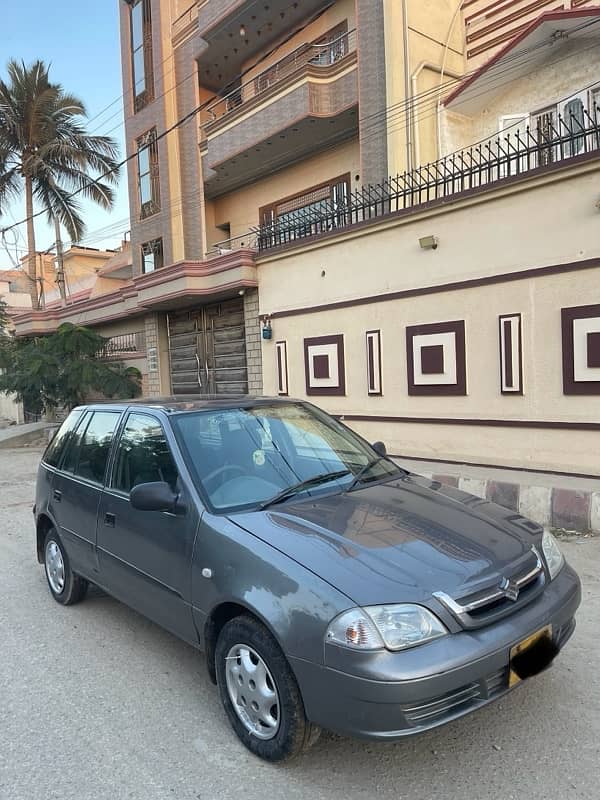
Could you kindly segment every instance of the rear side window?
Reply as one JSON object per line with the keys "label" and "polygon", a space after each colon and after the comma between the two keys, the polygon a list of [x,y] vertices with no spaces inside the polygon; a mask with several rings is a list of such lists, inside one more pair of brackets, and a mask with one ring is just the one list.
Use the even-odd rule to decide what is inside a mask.
{"label": "rear side window", "polygon": [[103,483],[106,466],[112,443],[112,438],[120,417],[120,412],[103,412],[94,412],[83,433],[83,428],[78,429],[76,439],[69,451],[64,469],[80,477],[99,483]]}
{"label": "rear side window", "polygon": [[162,427],[156,418],[144,414],[132,413],[128,418],[119,442],[116,453],[112,488],[128,494],[135,485],[151,482],[166,482],[175,490],[178,474],[171,452]]}
{"label": "rear side window", "polygon": [[82,409],[77,409],[71,413],[63,423],[56,433],[45,452],[42,458],[43,462],[53,467],[57,466],[74,431],[82,415]]}

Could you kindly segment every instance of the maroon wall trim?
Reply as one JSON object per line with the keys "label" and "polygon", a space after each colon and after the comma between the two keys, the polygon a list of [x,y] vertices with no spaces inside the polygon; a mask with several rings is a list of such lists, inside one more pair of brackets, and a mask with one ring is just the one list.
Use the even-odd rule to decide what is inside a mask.
{"label": "maroon wall trim", "polygon": [[[407,326],[406,331],[407,374],[408,384],[408,394],[412,396],[447,396],[466,395],[467,391],[466,376],[465,331],[464,320],[454,321],[411,326]],[[456,363],[456,384],[416,384],[415,380],[413,356],[413,340],[415,336],[434,334],[439,333],[454,333],[455,337]],[[427,367],[435,367],[434,360]]]}
{"label": "maroon wall trim", "polygon": [[566,308],[561,309],[562,339],[563,383],[563,394],[568,395],[600,395],[600,381],[576,381],[574,374],[574,349],[573,322],[578,319],[583,319],[595,317],[600,317],[600,304]]}
{"label": "maroon wall trim", "polygon": [[[308,338],[304,338],[305,377],[305,382],[306,394],[309,396],[342,396],[346,394],[345,377],[344,346],[344,338],[343,334],[337,334],[335,335]],[[315,387],[310,385],[310,358],[309,351],[310,347],[318,345],[336,345],[337,349],[338,381],[338,386],[324,387],[325,386]]]}
{"label": "maroon wall trim", "polygon": [[386,293],[327,303],[320,305],[272,312],[269,316],[273,319],[347,308],[381,302],[386,302],[414,297],[480,287],[547,276],[587,270],[593,268],[600,268],[600,258],[595,258],[575,262],[528,269],[515,272],[506,273],[430,286],[420,287]]}
{"label": "maroon wall trim", "polygon": [[287,341],[276,341],[277,376],[278,374],[278,395],[283,396],[289,396],[289,390],[288,360],[287,355]]}
{"label": "maroon wall trim", "polygon": [[600,422],[582,422],[500,419],[482,419],[415,417],[401,416],[347,414],[341,414],[338,417],[344,421],[384,422],[389,423],[414,423],[428,425],[448,425],[494,427],[544,429],[560,429],[590,431],[600,431]]}
{"label": "maroon wall trim", "polygon": [[[369,396],[381,396],[383,393],[382,378],[382,363],[381,334],[381,330],[372,330],[366,332],[367,368],[367,388]],[[376,356],[374,346],[374,341],[377,341],[377,358]],[[379,388],[377,388],[375,378],[378,377]]]}
{"label": "maroon wall trim", "polygon": [[[521,313],[499,315],[499,341],[500,355],[499,359],[500,379],[500,390],[501,394],[508,396],[512,395],[519,396],[523,395],[523,362],[522,339],[522,317]],[[512,358],[512,328],[509,321],[518,317],[517,337],[518,335],[517,374],[514,374]],[[504,353],[506,371],[504,376],[502,369],[502,331],[504,325],[505,330]],[[514,390],[503,389],[503,383],[514,385],[515,378],[518,382],[518,389]],[[508,330],[508,337],[505,335]]]}
{"label": "maroon wall trim", "polygon": [[[418,456],[399,454],[389,454],[391,458],[405,459],[419,462],[436,463],[460,466],[468,466],[515,471],[517,468],[504,465],[467,461],[446,460],[436,458],[416,457]],[[539,469],[520,466],[517,471],[538,474],[546,474],[587,479],[595,479],[600,477],[600,473],[598,474],[581,473]]]}

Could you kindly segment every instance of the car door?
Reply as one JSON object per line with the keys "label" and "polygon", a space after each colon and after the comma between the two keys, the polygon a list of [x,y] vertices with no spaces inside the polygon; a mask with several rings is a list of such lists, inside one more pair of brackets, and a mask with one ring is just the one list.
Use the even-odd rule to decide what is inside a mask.
{"label": "car door", "polygon": [[59,527],[59,534],[69,556],[73,570],[94,580],[97,564],[95,551],[97,514],[107,465],[113,437],[121,415],[121,411],[107,410],[87,411],[81,419],[67,447],[59,469],[54,476],[52,484],[52,514]]}
{"label": "car door", "polygon": [[[197,643],[190,602],[190,578],[192,553],[199,515],[181,481],[171,446],[159,419],[149,413],[132,411],[125,420],[115,449],[110,480],[102,496],[98,515],[97,548],[101,581],[112,594],[164,627],[190,642]],[[165,480],[180,495],[185,510],[176,513],[138,510],[131,506],[128,495],[135,485]]]}

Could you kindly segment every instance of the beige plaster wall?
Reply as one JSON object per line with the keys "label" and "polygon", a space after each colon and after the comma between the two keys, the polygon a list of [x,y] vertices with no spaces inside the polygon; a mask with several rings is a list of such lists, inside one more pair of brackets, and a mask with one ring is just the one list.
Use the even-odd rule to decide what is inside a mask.
{"label": "beige plaster wall", "polygon": [[0,393],[0,419],[8,419],[18,423],[23,422],[23,409],[22,404],[17,402],[12,396]]}
{"label": "beige plaster wall", "polygon": [[[462,74],[464,67],[462,32],[460,14],[456,13],[460,4],[458,0],[407,0],[406,9],[407,15],[409,64],[404,63],[403,32],[404,28],[403,7],[401,0],[383,0],[385,18],[386,84],[388,113],[387,120],[389,173],[394,174],[405,171],[409,165],[407,151],[407,137],[410,144],[413,163],[431,161],[438,157],[436,111],[437,93],[423,98],[422,93],[440,86],[440,74],[428,67],[418,70],[423,61],[452,73]],[[406,74],[409,81],[408,98],[412,98],[412,105],[407,110]],[[412,77],[417,72],[415,97]],[[413,126],[417,129],[418,144],[416,144]],[[419,119],[416,125],[412,119],[415,113]]]}
{"label": "beige plaster wall", "polygon": [[[449,153],[491,136],[497,135],[499,128],[499,120],[502,115],[519,114],[536,112],[570,96],[595,83],[600,84],[600,36],[591,36],[545,50],[545,63],[530,70],[527,75],[517,79],[508,71],[492,80],[484,75],[481,80],[481,93],[479,108],[468,114],[459,113],[450,108],[442,112],[442,130],[443,154]],[[492,95],[484,90],[491,85],[498,88]]]}
{"label": "beige plaster wall", "polygon": [[[259,208],[273,202],[350,171],[353,187],[359,185],[354,178],[360,172],[360,156],[358,140],[354,139],[311,157],[247,186],[223,196],[214,201],[214,225],[220,225],[230,222],[232,237],[241,235],[259,223]],[[209,244],[224,239],[223,232],[213,228],[212,234],[220,237]]]}
{"label": "beige plaster wall", "polygon": [[[585,167],[549,175],[545,183],[539,179],[483,193],[476,197],[405,216],[394,221],[354,230],[342,237],[259,260],[261,314],[401,289],[424,286],[600,256],[600,219],[596,205],[599,189],[600,163],[594,162]],[[419,238],[435,234],[440,242],[437,250],[420,250]]]}
{"label": "beige plaster wall", "polygon": [[[265,394],[276,394],[275,341],[288,341],[289,395],[305,397],[303,338],[343,333],[345,338],[346,397],[315,397],[315,402],[333,413],[385,416],[585,422],[600,422],[600,397],[562,395],[561,308],[600,302],[600,266],[591,269],[412,297],[273,319],[273,341],[262,343]],[[424,286],[436,286],[454,281],[600,257],[597,209],[598,167],[595,172],[452,211],[448,209],[380,229],[377,233],[348,238],[259,264],[261,314]],[[349,422],[371,439],[386,439],[391,452],[421,457],[577,472],[599,472],[600,434],[579,431],[408,423]],[[463,319],[466,329],[467,396],[418,397],[408,396],[405,327],[410,325]],[[498,315],[518,313],[523,315],[524,396],[503,396],[499,384]],[[383,397],[367,395],[365,332],[376,328],[382,331]],[[438,233],[440,240],[438,251],[420,251],[419,236]]]}

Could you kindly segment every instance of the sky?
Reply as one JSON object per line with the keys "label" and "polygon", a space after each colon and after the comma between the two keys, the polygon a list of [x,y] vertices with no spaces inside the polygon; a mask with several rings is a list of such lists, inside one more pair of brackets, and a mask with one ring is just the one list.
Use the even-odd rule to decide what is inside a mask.
{"label": "sky", "polygon": [[[112,135],[119,144],[119,160],[125,157],[118,10],[119,0],[102,0],[95,2],[76,0],[20,0],[11,3],[2,0],[0,43],[0,76],[6,78],[6,63],[11,58],[31,62],[39,58],[51,64],[50,78],[81,99],[88,110],[88,133]],[[124,233],[129,229],[129,215],[126,175],[123,167],[113,210],[107,213],[89,202],[82,203],[89,241],[82,240],[86,246],[101,247],[118,246]],[[25,225],[19,225],[17,240],[13,246],[14,232],[7,232],[6,239],[9,244],[10,256],[0,241],[0,268],[12,267],[11,256],[22,255],[26,246]],[[54,243],[54,233],[42,216],[36,218],[36,248],[43,251]],[[25,218],[24,202],[13,204],[0,219],[0,228]],[[97,236],[95,232],[122,221],[122,227],[108,237]]]}

